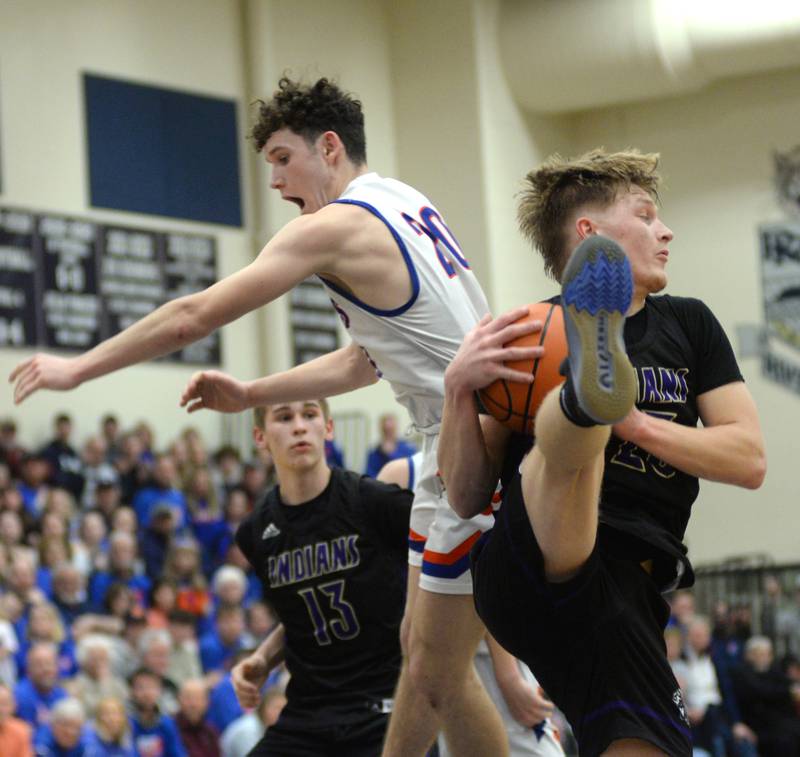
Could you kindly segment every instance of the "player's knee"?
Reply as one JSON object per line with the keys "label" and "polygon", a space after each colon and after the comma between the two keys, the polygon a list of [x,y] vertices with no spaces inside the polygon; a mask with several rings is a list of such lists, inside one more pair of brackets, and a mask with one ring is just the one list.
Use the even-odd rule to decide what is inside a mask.
{"label": "player's knee", "polygon": [[468,684],[468,672],[472,670],[470,663],[465,670],[463,663],[449,655],[447,650],[435,644],[429,644],[412,632],[409,644],[407,662],[408,673],[413,690],[422,697],[435,709],[441,709],[448,703],[465,695]]}
{"label": "player's knee", "polygon": [[446,694],[444,687],[448,684],[446,677],[438,676],[435,667],[429,667],[428,662],[425,656],[415,653],[412,648],[409,655],[407,671],[411,690],[426,703],[428,707],[434,711],[441,711],[446,700]]}

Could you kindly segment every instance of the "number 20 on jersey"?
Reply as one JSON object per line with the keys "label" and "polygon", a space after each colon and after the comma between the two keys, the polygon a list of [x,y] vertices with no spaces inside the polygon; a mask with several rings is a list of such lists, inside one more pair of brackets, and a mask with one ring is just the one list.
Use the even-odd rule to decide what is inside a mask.
{"label": "number 20 on jersey", "polygon": [[420,209],[420,221],[403,212],[402,217],[415,231],[419,235],[425,234],[431,241],[438,259],[448,277],[453,278],[456,274],[455,265],[459,265],[463,268],[469,270],[470,266],[465,258],[457,241],[438,212],[433,208],[425,206]]}

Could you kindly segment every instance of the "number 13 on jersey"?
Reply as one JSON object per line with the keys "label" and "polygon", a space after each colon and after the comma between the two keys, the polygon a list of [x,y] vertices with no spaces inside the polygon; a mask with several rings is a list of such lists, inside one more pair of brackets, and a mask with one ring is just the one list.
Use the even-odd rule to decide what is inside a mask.
{"label": "number 13 on jersey", "polygon": [[[353,606],[344,599],[345,579],[329,582],[313,587],[308,587],[298,591],[305,604],[310,617],[314,626],[314,635],[319,645],[324,646],[331,644],[332,640],[331,635],[340,640],[348,640],[356,637],[360,631],[360,627]],[[327,600],[329,614],[335,614],[329,621],[319,601],[318,593]]]}

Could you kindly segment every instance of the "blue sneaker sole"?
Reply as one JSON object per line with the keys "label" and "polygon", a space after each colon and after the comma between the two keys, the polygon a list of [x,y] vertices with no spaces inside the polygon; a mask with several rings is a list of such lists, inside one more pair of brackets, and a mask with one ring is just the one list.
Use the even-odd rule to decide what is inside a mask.
{"label": "blue sneaker sole", "polygon": [[622,248],[612,240],[595,235],[587,238],[572,253],[562,277],[562,304],[568,345],[570,378],[580,407],[595,423],[609,425],[623,419],[634,405],[637,391],[636,375],[626,353],[623,332],[625,317],[632,301],[633,283],[630,264]]}

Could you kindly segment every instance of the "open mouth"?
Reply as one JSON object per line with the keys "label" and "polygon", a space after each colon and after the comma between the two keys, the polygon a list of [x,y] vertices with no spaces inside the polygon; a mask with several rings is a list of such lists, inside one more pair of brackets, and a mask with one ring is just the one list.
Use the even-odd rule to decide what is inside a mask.
{"label": "open mouth", "polygon": [[297,205],[301,210],[305,207],[305,201],[298,197],[292,197],[288,196],[283,198],[284,199],[292,203]]}

